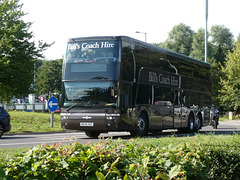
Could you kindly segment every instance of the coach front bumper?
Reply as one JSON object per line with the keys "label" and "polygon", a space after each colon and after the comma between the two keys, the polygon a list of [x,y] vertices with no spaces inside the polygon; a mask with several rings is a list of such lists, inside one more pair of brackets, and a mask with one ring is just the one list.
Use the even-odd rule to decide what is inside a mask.
{"label": "coach front bumper", "polygon": [[67,130],[71,130],[90,131],[97,131],[101,132],[116,131],[118,130],[118,124],[120,116],[120,114],[116,114],[98,113],[61,113],[61,125],[63,129]]}

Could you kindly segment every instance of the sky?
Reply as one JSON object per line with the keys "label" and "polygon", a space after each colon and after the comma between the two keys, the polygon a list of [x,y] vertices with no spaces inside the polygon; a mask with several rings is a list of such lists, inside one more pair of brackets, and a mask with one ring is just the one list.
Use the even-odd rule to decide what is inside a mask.
{"label": "sky", "polygon": [[[174,26],[183,23],[191,27],[196,33],[199,28],[205,28],[205,5],[206,0],[19,0],[23,6],[22,10],[28,14],[23,17],[25,22],[33,22],[30,30],[34,35],[34,41],[38,42],[40,40],[47,43],[55,43],[44,52],[45,59],[50,60],[59,59],[64,56],[67,42],[69,38],[95,36],[114,36],[123,35],[132,37],[145,42],[145,34],[135,32],[138,31],[146,33],[148,43],[158,43],[163,42],[168,38],[168,34]],[[223,25],[230,29],[236,39],[240,32],[239,18],[240,14],[239,8],[240,4],[240,0],[208,0],[208,32],[213,25]]]}

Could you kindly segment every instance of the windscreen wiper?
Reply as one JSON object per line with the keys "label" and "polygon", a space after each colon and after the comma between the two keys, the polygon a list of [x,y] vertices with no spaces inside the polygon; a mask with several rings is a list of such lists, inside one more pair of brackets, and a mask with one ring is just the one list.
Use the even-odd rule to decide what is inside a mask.
{"label": "windscreen wiper", "polygon": [[65,110],[68,111],[74,107],[77,103],[72,104],[70,107],[69,107]]}

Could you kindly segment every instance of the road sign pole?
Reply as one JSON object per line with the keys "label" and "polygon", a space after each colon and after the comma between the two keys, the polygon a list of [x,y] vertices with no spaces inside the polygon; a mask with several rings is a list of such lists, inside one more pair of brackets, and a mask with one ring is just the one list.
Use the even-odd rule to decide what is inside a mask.
{"label": "road sign pole", "polygon": [[48,102],[48,107],[51,112],[50,122],[50,126],[53,127],[54,112],[55,111],[57,110],[58,106],[58,101],[55,97],[51,97]]}
{"label": "road sign pole", "polygon": [[50,123],[51,128],[53,128],[53,122],[54,116],[54,112],[51,112]]}

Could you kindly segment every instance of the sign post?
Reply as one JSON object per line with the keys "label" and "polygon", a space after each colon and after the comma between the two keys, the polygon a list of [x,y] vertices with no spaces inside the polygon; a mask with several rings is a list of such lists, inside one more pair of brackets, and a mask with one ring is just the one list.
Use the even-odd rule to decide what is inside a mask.
{"label": "sign post", "polygon": [[58,107],[58,101],[55,97],[51,97],[48,102],[48,107],[51,112],[50,122],[50,126],[53,127],[53,121],[54,115],[54,111],[56,111]]}

